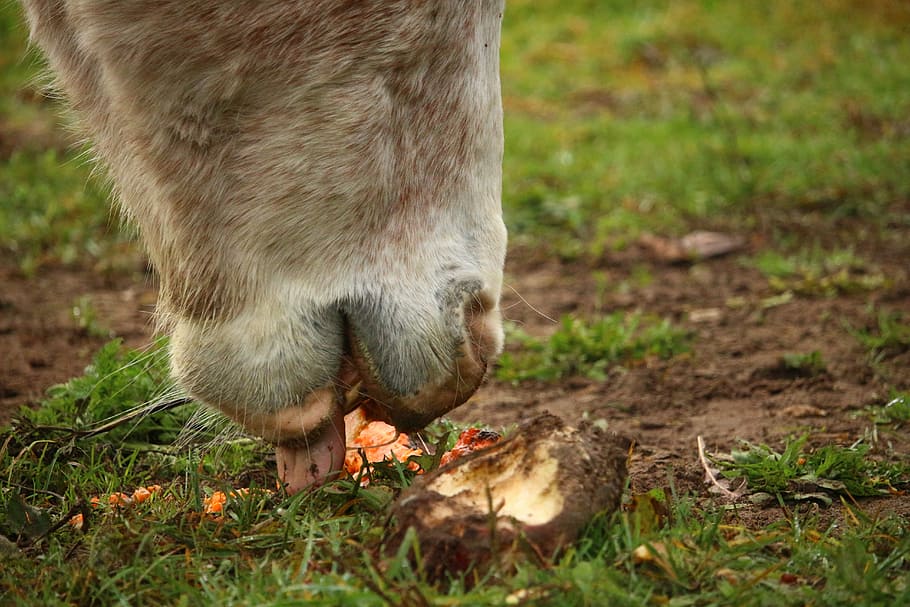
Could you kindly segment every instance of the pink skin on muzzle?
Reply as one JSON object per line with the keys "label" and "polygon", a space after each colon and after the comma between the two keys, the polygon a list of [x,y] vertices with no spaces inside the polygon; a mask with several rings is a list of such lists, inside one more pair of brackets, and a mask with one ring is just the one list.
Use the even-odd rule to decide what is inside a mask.
{"label": "pink skin on muzzle", "polygon": [[279,477],[289,493],[293,494],[309,486],[317,485],[336,476],[344,466],[346,444],[344,414],[339,407],[330,419],[330,424],[319,433],[313,433],[304,439],[280,444],[276,447],[276,455]]}
{"label": "pink skin on muzzle", "polygon": [[334,387],[325,387],[309,394],[302,403],[269,413],[223,408],[224,412],[240,423],[248,430],[277,445],[276,450],[279,477],[290,493],[295,493],[311,485],[318,485],[335,476],[342,470],[345,456],[345,440],[344,411],[341,405],[341,398]]}

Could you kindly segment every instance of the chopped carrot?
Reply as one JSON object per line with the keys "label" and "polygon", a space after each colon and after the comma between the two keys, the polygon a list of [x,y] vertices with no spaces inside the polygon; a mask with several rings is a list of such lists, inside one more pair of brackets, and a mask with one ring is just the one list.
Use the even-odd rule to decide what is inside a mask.
{"label": "chopped carrot", "polygon": [[[348,446],[345,461],[345,470],[354,477],[364,468],[364,455],[367,473],[361,481],[365,485],[369,483],[370,464],[395,459],[404,463],[412,456],[420,456],[425,452],[413,444],[409,436],[399,432],[392,426],[379,421],[368,422],[363,414],[356,415],[352,413],[346,421],[351,442]],[[489,430],[469,429],[461,433],[453,449],[442,455],[441,466],[474,451],[485,448],[499,441],[500,435]],[[107,503],[114,508],[122,508],[147,501],[163,489],[159,484],[136,488],[131,495],[124,492],[114,492],[108,496]],[[248,494],[248,487],[227,492],[215,491],[203,500],[203,512],[219,520],[228,499]],[[68,524],[76,529],[83,529],[84,519],[82,513],[69,518]],[[92,508],[100,508],[104,500],[98,497],[91,497],[90,504]],[[407,464],[408,468],[419,473],[423,472],[415,461]],[[265,493],[273,493],[266,489],[260,489]]]}
{"label": "chopped carrot", "polygon": [[[361,426],[359,431],[353,436],[345,457],[345,470],[353,476],[358,475],[365,465],[361,453],[365,455],[367,464],[395,459],[402,462],[407,461],[409,457],[424,454],[421,449],[412,445],[411,440],[406,433],[400,433],[392,426],[380,421],[373,421]],[[408,468],[418,472],[421,467],[414,461],[408,463]],[[361,483],[368,484],[368,471]]]}
{"label": "chopped carrot", "polygon": [[[359,407],[345,417],[346,431],[349,438],[345,460],[345,469],[351,476],[357,476],[364,468],[364,455],[366,460],[366,474],[361,482],[365,485],[369,482],[369,464],[394,459],[404,462],[411,456],[424,454],[423,450],[413,444],[407,434],[401,433],[392,426],[380,421],[367,422],[363,407]],[[452,450],[443,454],[440,465],[446,464],[470,453],[493,445],[501,439],[501,435],[491,430],[473,428],[463,431]],[[408,468],[420,472],[419,465],[413,461],[408,463]]]}
{"label": "chopped carrot", "polygon": [[456,443],[451,450],[445,453],[440,460],[440,466],[445,465],[470,453],[486,448],[495,444],[502,438],[500,434],[491,430],[484,429],[470,428],[461,433]]}
{"label": "chopped carrot", "polygon": [[[222,512],[227,502],[228,497],[234,498],[250,494],[250,488],[239,488],[241,489],[232,490],[228,493],[221,491],[214,491],[212,495],[203,499],[203,511],[207,514],[218,514]],[[271,495],[273,492],[266,489],[257,489],[258,492]]]}
{"label": "chopped carrot", "polygon": [[109,505],[116,507],[121,507],[130,505],[133,501],[131,497],[125,493],[119,492],[115,492],[110,495],[108,499]]}
{"label": "chopped carrot", "polygon": [[[132,495],[122,492],[116,492],[109,495],[106,503],[115,508],[120,508],[144,502],[162,491],[162,487],[156,484],[138,488],[133,491]],[[247,487],[230,491],[227,495],[222,491],[216,491],[210,496],[203,499],[203,510],[205,514],[218,515],[223,512],[228,497],[236,497],[248,494],[250,490]],[[76,514],[68,520],[68,524],[76,529],[82,529],[84,522],[83,514]],[[93,508],[99,508],[103,502],[100,497],[92,497],[89,502]],[[262,493],[272,494],[273,492],[266,489],[261,489]]]}
{"label": "chopped carrot", "polygon": [[227,497],[223,491],[216,491],[210,496],[203,499],[203,509],[206,514],[217,514],[222,513]]}
{"label": "chopped carrot", "polygon": [[135,503],[140,503],[147,500],[162,489],[160,485],[152,485],[147,487],[139,487],[133,492],[132,499]]}
{"label": "chopped carrot", "polygon": [[147,488],[141,487],[136,489],[133,493],[132,498],[134,502],[139,503],[145,501],[151,497],[152,494]]}
{"label": "chopped carrot", "polygon": [[[163,488],[159,485],[151,485],[147,487],[140,487],[133,491],[132,495],[122,492],[115,492],[109,495],[106,501],[108,505],[114,508],[121,508],[133,505],[147,500]],[[82,514],[78,514],[70,518],[68,524],[77,529],[81,529],[84,522]],[[104,502],[99,496],[92,496],[89,501],[90,506],[96,509],[101,507]]]}

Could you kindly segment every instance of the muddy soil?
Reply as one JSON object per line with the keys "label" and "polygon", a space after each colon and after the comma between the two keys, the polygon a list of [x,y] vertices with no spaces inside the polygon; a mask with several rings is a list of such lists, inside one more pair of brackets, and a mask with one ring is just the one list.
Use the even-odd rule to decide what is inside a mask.
{"label": "muddy soil", "polygon": [[[0,385],[0,424],[7,423],[21,405],[37,405],[48,387],[81,374],[97,349],[114,336],[121,338],[129,347],[139,348],[149,343],[153,332],[153,315],[156,293],[153,279],[138,272],[131,274],[100,274],[87,268],[44,267],[34,276],[24,277],[16,265],[5,259],[0,261]],[[94,314],[94,320],[85,317],[85,313]]]}
{"label": "muddy soil", "polygon": [[[652,250],[640,245],[593,260],[565,262],[524,244],[513,247],[507,265],[503,305],[505,316],[533,335],[543,336],[556,329],[555,319],[568,312],[586,316],[618,310],[640,310],[666,317],[692,332],[692,352],[667,360],[654,359],[612,370],[605,382],[577,377],[554,383],[528,382],[517,385],[491,381],[452,417],[461,422],[481,422],[500,428],[547,410],[568,420],[603,419],[611,430],[633,439],[636,445],[630,464],[634,491],[666,487],[707,497],[710,492],[697,456],[696,438],[702,436],[709,452],[727,453],[743,440],[779,447],[786,438],[809,432],[811,444],[832,443],[844,445],[872,437],[873,425],[864,407],[885,404],[891,389],[910,390],[910,352],[897,353],[875,363],[850,331],[871,326],[870,306],[910,315],[910,231],[905,228],[881,238],[850,241],[856,255],[875,264],[891,283],[888,289],[824,296],[779,297],[762,274],[744,264],[740,255],[754,254],[768,242],[763,234],[745,234],[747,245],[742,253],[698,263],[668,263],[656,258]],[[100,276],[86,268],[43,268],[37,276],[26,278],[8,260],[0,263],[0,423],[8,421],[19,405],[35,405],[47,387],[80,373],[110,331],[135,348],[151,341],[155,292],[154,280],[145,273]],[[806,375],[789,371],[780,364],[783,354],[819,351],[827,365],[824,372]],[[909,454],[910,440],[907,430],[878,428],[875,452]],[[895,497],[862,502],[870,514],[910,510],[907,498]],[[762,525],[783,515],[779,509],[744,508],[738,514],[749,524]],[[89,299],[98,319],[90,331],[72,313],[75,302]],[[801,227],[817,234],[862,234],[862,225],[839,225],[837,231],[804,223]],[[652,279],[645,284],[639,283],[644,268]],[[821,515],[838,517],[836,506]]]}

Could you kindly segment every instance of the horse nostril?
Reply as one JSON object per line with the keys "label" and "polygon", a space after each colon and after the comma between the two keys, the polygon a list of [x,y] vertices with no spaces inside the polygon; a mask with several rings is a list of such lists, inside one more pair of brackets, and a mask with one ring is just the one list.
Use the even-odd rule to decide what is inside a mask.
{"label": "horse nostril", "polygon": [[466,401],[483,382],[489,364],[502,347],[502,333],[497,299],[476,280],[453,282],[429,301],[419,302],[397,298],[381,298],[344,303],[344,313],[347,323],[347,340],[352,362],[364,383],[364,391],[383,408],[379,415],[402,429],[419,428]]}
{"label": "horse nostril", "polygon": [[474,292],[465,304],[464,311],[465,327],[471,347],[469,352],[473,354],[485,368],[489,363],[499,352],[502,346],[501,325],[498,314],[497,302],[491,298],[489,294],[483,291]]}

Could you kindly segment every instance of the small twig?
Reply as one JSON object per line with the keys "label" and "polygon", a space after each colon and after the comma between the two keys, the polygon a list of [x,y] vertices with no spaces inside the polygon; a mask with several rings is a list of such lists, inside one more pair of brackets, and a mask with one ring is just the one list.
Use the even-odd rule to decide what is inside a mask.
{"label": "small twig", "polygon": [[705,453],[705,446],[703,438],[699,435],[697,441],[699,460],[708,478],[721,494],[729,499],[734,500],[738,499],[741,495],[741,491],[745,486],[745,482],[735,491],[731,491],[721,484],[716,477],[707,460]]}
{"label": "small twig", "polygon": [[49,536],[53,533],[68,524],[71,519],[78,514],[82,513],[84,517],[86,511],[85,504],[82,500],[80,500],[71,507],[67,513],[63,515],[60,519],[45,532],[36,538],[35,541],[42,539]]}
{"label": "small twig", "polygon": [[181,397],[127,412],[107,422],[85,429],[77,429],[72,427],[43,425],[34,426],[34,430],[44,431],[67,432],[69,438],[86,438],[105,433],[140,416],[153,415],[193,402],[191,398]]}
{"label": "small twig", "polygon": [[40,494],[48,495],[61,501],[66,500],[64,496],[58,493],[49,490],[32,487],[10,481],[6,481],[6,486],[20,489],[22,490]]}
{"label": "small twig", "polygon": [[67,524],[71,518],[78,514],[86,512],[85,503],[80,500],[71,507],[67,513],[62,516],[59,520],[43,532],[35,536],[26,539],[25,545],[29,546],[33,546],[42,540],[46,538]]}
{"label": "small twig", "polygon": [[10,433],[7,437],[3,444],[0,448],[0,462],[4,459],[9,447],[9,445],[13,438],[13,433]]}
{"label": "small twig", "polygon": [[83,541],[84,540],[80,539],[72,545],[66,552],[63,557],[63,562],[68,562],[73,555],[76,551],[78,549],[83,545]]}

